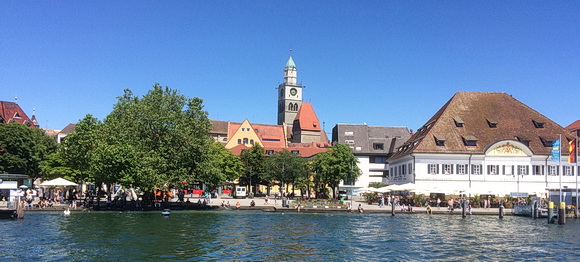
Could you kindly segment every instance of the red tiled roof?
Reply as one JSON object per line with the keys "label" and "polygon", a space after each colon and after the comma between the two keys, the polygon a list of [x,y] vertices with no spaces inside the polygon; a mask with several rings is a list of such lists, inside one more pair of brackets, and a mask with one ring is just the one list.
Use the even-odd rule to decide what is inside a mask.
{"label": "red tiled roof", "polygon": [[[270,146],[279,147],[286,147],[286,139],[284,134],[284,130],[282,125],[273,125],[255,124],[251,124],[254,130],[260,139],[264,147]],[[277,139],[279,141],[273,141]]]}
{"label": "red tiled roof", "polygon": [[302,103],[300,108],[292,125],[297,126],[300,130],[316,131],[320,131],[320,124],[319,120],[314,111],[311,104],[307,102]]}
{"label": "red tiled roof", "polygon": [[[400,147],[393,157],[395,159],[411,153],[454,153],[483,154],[489,145],[504,140],[518,140],[522,141],[529,140],[529,147],[535,154],[544,155],[549,155],[552,147],[546,146],[543,140],[551,141],[562,135],[563,143],[567,143],[566,139],[572,139],[570,133],[553,121],[514,98],[506,93],[486,92],[457,92],[439,111],[404,144]],[[463,139],[477,139],[476,146],[466,146]],[[434,137],[445,136],[444,146],[437,145]],[[562,154],[567,154],[567,147],[562,147]],[[464,127],[457,127],[456,122],[462,122]],[[535,124],[542,124],[543,128],[538,128]],[[490,127],[495,123],[495,127]]]}
{"label": "red tiled roof", "polygon": [[571,132],[575,130],[579,130],[580,128],[580,120],[576,120],[576,121],[566,127],[565,129]]}
{"label": "red tiled roof", "polygon": [[13,102],[4,101],[0,101],[0,122],[8,123],[13,121],[24,124],[29,125],[34,125],[34,124],[21,108],[19,105]]}

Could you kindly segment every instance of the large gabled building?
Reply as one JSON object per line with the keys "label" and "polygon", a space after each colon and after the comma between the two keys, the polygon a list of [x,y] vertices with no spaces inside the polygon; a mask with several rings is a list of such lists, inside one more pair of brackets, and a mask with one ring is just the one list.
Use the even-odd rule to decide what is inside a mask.
{"label": "large gabled building", "polygon": [[[400,184],[412,183],[429,188],[438,188],[442,191],[463,190],[476,193],[501,195],[513,192],[525,192],[529,193],[546,192],[546,188],[559,188],[560,178],[564,187],[574,188],[578,172],[574,164],[566,163],[568,152],[567,143],[573,138],[571,134],[555,122],[509,95],[505,93],[491,92],[458,92],[406,142],[401,146],[389,161],[390,181]],[[554,162],[551,156],[553,142],[562,137],[561,162]]]}

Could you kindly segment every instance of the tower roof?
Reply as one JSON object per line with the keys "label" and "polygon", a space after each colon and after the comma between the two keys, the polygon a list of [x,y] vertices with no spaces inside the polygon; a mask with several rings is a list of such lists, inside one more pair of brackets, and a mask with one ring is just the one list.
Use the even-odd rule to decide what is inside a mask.
{"label": "tower roof", "polygon": [[292,56],[290,56],[286,64],[286,67],[284,68],[296,68],[296,66],[293,60]]}
{"label": "tower roof", "polygon": [[307,102],[302,103],[294,121],[293,125],[297,127],[302,130],[316,131],[320,131],[320,125],[319,120],[315,113],[311,104]]}

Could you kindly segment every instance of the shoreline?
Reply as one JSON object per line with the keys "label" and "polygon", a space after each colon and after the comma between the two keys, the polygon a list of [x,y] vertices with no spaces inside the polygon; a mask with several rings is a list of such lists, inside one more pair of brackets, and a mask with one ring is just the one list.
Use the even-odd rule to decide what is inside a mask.
{"label": "shoreline", "polygon": [[[329,201],[324,199],[319,199],[318,206],[314,207],[302,206],[300,212],[295,209],[295,204],[297,200],[287,200],[288,204],[293,207],[282,207],[282,200],[273,198],[269,199],[269,203],[265,203],[265,199],[261,197],[252,199],[248,198],[235,199],[229,196],[222,196],[215,199],[205,206],[198,206],[197,201],[202,198],[192,196],[184,198],[192,202],[188,203],[176,202],[176,198],[171,200],[160,207],[146,206],[136,208],[128,200],[125,208],[118,207],[113,204],[108,208],[103,200],[100,206],[95,208],[89,209],[78,207],[69,211],[73,212],[94,211],[94,212],[109,211],[130,212],[134,211],[141,212],[157,211],[161,212],[164,208],[173,211],[183,211],[187,210],[200,211],[234,211],[238,210],[247,211],[279,212],[312,213],[358,213],[357,208],[359,204],[364,210],[363,214],[367,213],[391,215],[391,206],[380,207],[375,203],[371,205],[367,203],[360,197],[356,196],[352,200],[345,200],[344,203],[352,202],[353,210],[349,211],[345,206],[338,206],[334,203],[324,204]],[[477,215],[494,215],[499,216],[499,208],[472,208],[472,215],[466,212],[466,216]],[[67,204],[57,204],[52,208],[47,208],[41,209],[37,208],[29,209],[25,209],[25,212],[46,212],[61,211],[65,210],[68,206]],[[455,209],[452,214],[449,214],[447,207],[432,207],[432,215],[461,215],[461,209]],[[399,207],[395,207],[395,215],[402,215],[426,214],[426,207],[413,207],[413,212],[401,211]],[[504,216],[513,216],[512,209],[504,208]],[[221,207],[222,202],[229,203],[231,207]],[[238,201],[240,204],[240,208],[236,210],[235,206]],[[253,199],[255,206],[251,208],[250,203]],[[9,210],[4,207],[0,207],[0,211]]]}

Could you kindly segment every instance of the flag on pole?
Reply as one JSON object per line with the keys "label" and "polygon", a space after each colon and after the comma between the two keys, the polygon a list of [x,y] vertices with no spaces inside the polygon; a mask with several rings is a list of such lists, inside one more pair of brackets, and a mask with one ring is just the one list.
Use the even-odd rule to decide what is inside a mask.
{"label": "flag on pole", "polygon": [[557,139],[553,141],[552,149],[551,154],[552,152],[552,159],[550,159],[554,162],[559,162],[560,160],[560,139]]}
{"label": "flag on pole", "polygon": [[574,139],[569,142],[569,150],[568,163],[575,163],[576,161],[576,149],[577,151],[576,144],[576,139]]}

